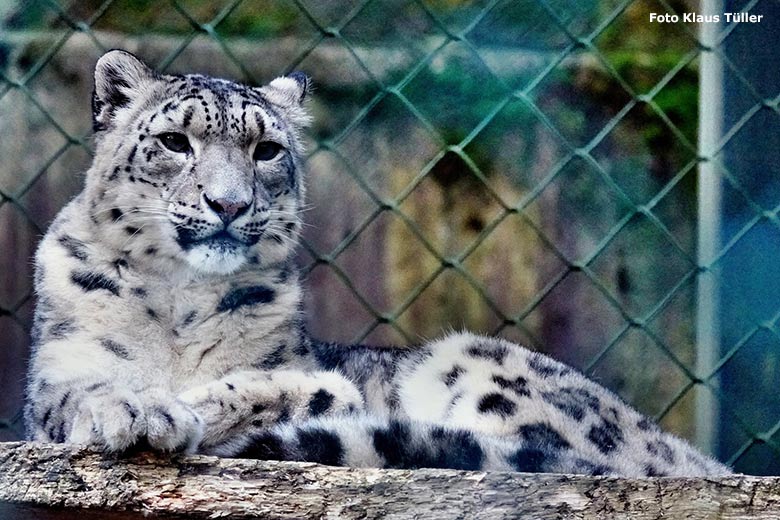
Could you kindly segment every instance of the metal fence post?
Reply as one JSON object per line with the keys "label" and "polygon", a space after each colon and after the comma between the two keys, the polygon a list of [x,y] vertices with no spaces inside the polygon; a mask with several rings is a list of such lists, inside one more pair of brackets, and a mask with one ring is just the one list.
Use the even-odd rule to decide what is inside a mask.
{"label": "metal fence post", "polygon": [[[700,61],[699,118],[699,140],[698,144],[700,160],[698,172],[698,262],[702,270],[697,281],[696,340],[696,375],[704,380],[712,372],[720,356],[719,279],[716,268],[712,264],[720,250],[721,181],[714,164],[710,159],[715,152],[722,135],[723,113],[723,65],[720,55],[711,49],[717,44],[720,23],[702,23],[700,27],[700,43],[703,50]],[[718,400],[706,386],[701,384],[697,386],[696,400],[696,442],[702,448],[714,453],[717,448],[717,428],[719,412]],[[702,14],[711,15],[722,13],[722,0],[704,0]]]}

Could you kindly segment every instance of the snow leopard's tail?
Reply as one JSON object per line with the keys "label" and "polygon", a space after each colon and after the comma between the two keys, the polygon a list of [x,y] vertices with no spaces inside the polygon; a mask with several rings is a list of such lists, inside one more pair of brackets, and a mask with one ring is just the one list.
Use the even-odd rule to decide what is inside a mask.
{"label": "snow leopard's tail", "polygon": [[280,425],[265,433],[255,436],[237,457],[271,460],[305,461],[337,466],[393,468],[399,469],[444,468],[463,470],[499,470],[528,472],[577,473],[596,475],[618,474],[612,468],[577,457],[567,442],[552,429],[543,424],[528,425],[517,437],[499,438],[466,430],[449,428],[398,419],[383,420],[364,416],[351,416],[311,420],[301,424]]}

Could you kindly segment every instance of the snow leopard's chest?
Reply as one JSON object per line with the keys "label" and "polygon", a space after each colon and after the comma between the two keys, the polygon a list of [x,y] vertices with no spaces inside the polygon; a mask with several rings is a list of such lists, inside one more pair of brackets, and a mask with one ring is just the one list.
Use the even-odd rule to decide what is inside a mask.
{"label": "snow leopard's chest", "polygon": [[[305,358],[296,352],[299,335],[297,317],[300,292],[297,283],[281,282],[275,277],[249,274],[219,283],[194,279],[179,279],[174,273],[163,278],[135,268],[132,261],[117,262],[100,258],[93,248],[90,262],[73,269],[51,264],[45,269],[47,285],[39,287],[39,292],[51,302],[51,309],[38,309],[47,324],[42,333],[61,323],[86,328],[103,342],[106,347],[142,375],[139,385],[161,385],[177,391],[219,377],[231,371],[260,367],[305,366]],[[60,244],[46,239],[43,248],[58,248]]]}
{"label": "snow leopard's chest", "polygon": [[294,352],[298,340],[296,325],[290,318],[296,313],[290,292],[297,292],[294,287],[276,286],[256,281],[204,287],[197,285],[161,288],[157,290],[147,288],[144,296],[134,295],[127,305],[131,315],[141,323],[145,320],[143,328],[128,322],[127,326],[137,337],[133,339],[140,345],[147,341],[148,359],[163,363],[171,378],[178,382],[177,387],[184,388],[200,383],[204,378],[218,378],[231,371],[266,366],[270,368],[299,364],[303,361]]}

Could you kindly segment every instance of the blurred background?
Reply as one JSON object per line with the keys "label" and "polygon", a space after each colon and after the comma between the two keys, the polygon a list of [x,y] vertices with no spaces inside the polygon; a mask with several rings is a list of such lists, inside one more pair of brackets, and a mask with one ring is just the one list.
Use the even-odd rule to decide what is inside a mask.
{"label": "blurred background", "polygon": [[[291,70],[305,70],[315,81],[307,159],[309,207],[300,260],[306,274],[310,331],[324,340],[398,345],[416,343],[458,328],[505,336],[576,366],[673,431],[746,473],[780,474],[780,229],[780,1],[566,0],[164,0],[29,0],[0,3],[0,441],[22,438],[21,409],[33,306],[31,257],[42,233],[58,210],[80,190],[91,155],[90,78],[95,61],[107,48],[126,48],[165,72],[199,72],[260,84]],[[681,14],[737,12],[765,15],[760,23],[684,23]],[[650,13],[679,15],[678,23],[650,23]]]}

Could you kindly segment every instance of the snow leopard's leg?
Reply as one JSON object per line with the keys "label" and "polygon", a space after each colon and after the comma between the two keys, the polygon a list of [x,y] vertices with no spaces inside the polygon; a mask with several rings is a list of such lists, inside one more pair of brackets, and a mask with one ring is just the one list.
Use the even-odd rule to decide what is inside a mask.
{"label": "snow leopard's leg", "polygon": [[64,339],[47,342],[38,347],[31,371],[25,415],[29,438],[39,441],[84,444],[103,450],[121,451],[145,438],[152,447],[164,450],[192,450],[199,442],[203,423],[198,414],[162,387],[150,387],[135,391],[129,381],[117,374],[117,359],[129,358],[131,354],[129,348],[107,339],[95,339],[80,335],[73,335]]}
{"label": "snow leopard's leg", "polygon": [[232,373],[216,381],[190,389],[180,394],[179,398],[195,410],[204,420],[204,434],[199,448],[201,452],[225,456],[234,455],[244,447],[251,437],[280,423],[297,422],[316,417],[335,415],[344,416],[363,409],[363,398],[354,384],[336,372],[307,372],[295,370],[254,371],[250,370]]}
{"label": "snow leopard's leg", "polygon": [[237,456],[256,459],[305,461],[337,466],[392,468],[396,469],[445,468],[463,470],[493,470],[535,472],[560,472],[600,475],[618,474],[613,468],[580,458],[555,431],[541,427],[529,429],[524,436],[513,438],[497,437],[457,428],[451,428],[401,419],[378,419],[363,414],[346,418],[325,418],[312,420],[297,424],[291,423],[280,425],[256,436]]}

